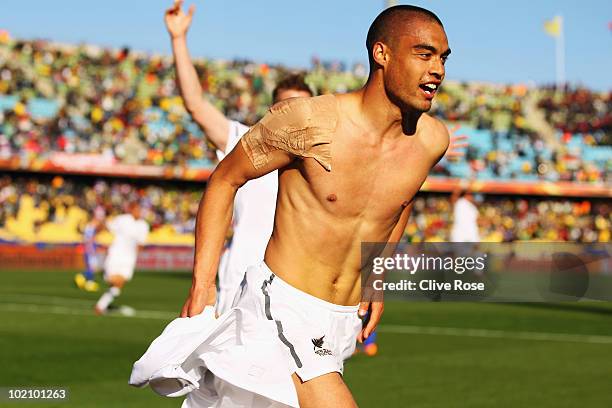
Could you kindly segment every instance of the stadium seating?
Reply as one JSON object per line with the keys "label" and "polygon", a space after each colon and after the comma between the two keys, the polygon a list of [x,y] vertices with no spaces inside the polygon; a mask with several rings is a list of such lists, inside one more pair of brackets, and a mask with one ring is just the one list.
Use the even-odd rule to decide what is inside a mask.
{"label": "stadium seating", "polygon": [[[155,184],[137,185],[124,182],[88,181],[55,178],[52,182],[38,178],[13,180],[5,176],[0,189],[0,239],[7,241],[58,243],[77,243],[81,241],[82,228],[93,213],[102,207],[110,217],[121,213],[125,202],[132,199],[139,201],[144,209],[144,217],[152,227],[147,243],[162,245],[192,245],[194,239],[195,217],[201,191],[191,188]],[[612,225],[609,204],[604,201],[555,199],[523,199],[489,196],[478,206],[481,216],[481,236],[483,240],[496,242],[537,239],[555,241],[609,242]],[[411,220],[406,230],[405,240],[415,242],[448,240],[452,223],[452,207],[448,196],[428,196],[416,198]],[[112,238],[108,232],[98,234],[98,242],[108,244]]]}
{"label": "stadium seating", "polygon": [[[176,165],[204,168],[215,166],[216,158],[201,131],[189,118],[178,95],[171,58],[166,56],[151,56],[124,50],[112,50],[91,46],[54,45],[44,41],[14,41],[0,46],[0,133],[6,140],[3,154],[24,156],[30,158],[43,156],[55,151],[74,153],[100,153],[112,155],[122,162],[134,164]],[[465,163],[442,163],[441,173],[455,177],[477,177],[482,179],[559,180],[598,182],[609,180],[612,163],[609,146],[610,142],[610,96],[570,89],[560,96],[550,89],[530,89],[524,86],[511,86],[447,81],[439,92],[432,113],[445,121],[462,124],[459,134],[470,135],[469,160]],[[289,70],[285,67],[242,61],[202,61],[195,62],[202,84],[212,101],[231,118],[251,124],[264,114],[275,82]],[[351,71],[343,70],[341,65],[316,62],[307,80],[321,92],[341,92],[357,88],[364,82],[365,68],[357,66]],[[547,145],[529,123],[525,105],[534,96],[544,114],[558,130],[581,129],[566,145],[543,147]],[[567,167],[555,152],[568,148],[578,160],[576,165]],[[585,114],[594,114],[594,122],[588,126],[583,123]]]}

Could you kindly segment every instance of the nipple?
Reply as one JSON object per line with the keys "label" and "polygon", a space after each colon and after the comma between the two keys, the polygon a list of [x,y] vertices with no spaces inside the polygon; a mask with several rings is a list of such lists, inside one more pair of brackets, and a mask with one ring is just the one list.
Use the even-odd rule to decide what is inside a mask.
{"label": "nipple", "polygon": [[402,202],[401,206],[404,208],[408,206],[410,203],[410,202],[406,200],[407,201]]}
{"label": "nipple", "polygon": [[335,202],[337,200],[337,196],[336,195],[332,193],[333,194],[329,194],[326,199],[331,202]]}

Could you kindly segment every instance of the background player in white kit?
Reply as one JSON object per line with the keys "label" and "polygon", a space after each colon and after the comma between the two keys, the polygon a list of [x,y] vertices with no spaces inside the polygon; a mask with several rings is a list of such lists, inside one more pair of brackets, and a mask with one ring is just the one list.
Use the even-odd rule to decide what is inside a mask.
{"label": "background player in white kit", "polygon": [[452,242],[480,242],[480,236],[478,226],[478,209],[476,205],[474,197],[469,188],[465,188],[460,185],[452,192],[451,201],[453,208],[453,224],[450,236]]}
{"label": "background player in white kit", "polygon": [[104,265],[104,279],[111,287],[100,298],[95,307],[96,314],[104,314],[107,310],[109,306],[120,294],[126,282],[130,281],[133,275],[137,257],[138,247],[145,243],[147,237],[149,232],[149,225],[141,218],[141,211],[140,206],[136,201],[129,204],[127,213],[117,216],[106,223],[106,227],[114,236],[112,243],[109,248],[108,252]]}
{"label": "background player in white kit", "polygon": [[[472,183],[470,183],[466,186],[462,182],[453,192],[451,196],[451,202],[453,205],[453,224],[450,236],[450,241],[456,243],[465,243],[453,247],[455,256],[469,256],[477,251],[481,240],[479,231],[478,222],[479,213],[475,197],[471,191]],[[478,277],[483,277],[483,272],[475,269],[474,275]]]}

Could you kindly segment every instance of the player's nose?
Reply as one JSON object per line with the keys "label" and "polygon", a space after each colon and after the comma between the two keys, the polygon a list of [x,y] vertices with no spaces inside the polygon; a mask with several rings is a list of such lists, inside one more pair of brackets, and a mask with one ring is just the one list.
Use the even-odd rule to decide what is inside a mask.
{"label": "player's nose", "polygon": [[434,58],[431,63],[429,69],[429,74],[441,80],[444,77],[445,73],[445,68],[441,58]]}

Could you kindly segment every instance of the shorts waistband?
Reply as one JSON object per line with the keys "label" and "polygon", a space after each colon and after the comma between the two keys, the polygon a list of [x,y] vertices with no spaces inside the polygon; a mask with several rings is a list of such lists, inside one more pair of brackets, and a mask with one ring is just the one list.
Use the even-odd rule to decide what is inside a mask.
{"label": "shorts waistband", "polygon": [[340,305],[332,303],[316,297],[300,290],[296,288],[284,281],[271,270],[263,260],[259,265],[259,267],[266,275],[270,274],[275,276],[271,285],[273,287],[278,287],[285,293],[290,294],[288,295],[302,300],[307,303],[319,306],[333,312],[342,313],[357,313],[360,304],[354,306],[348,305]]}

